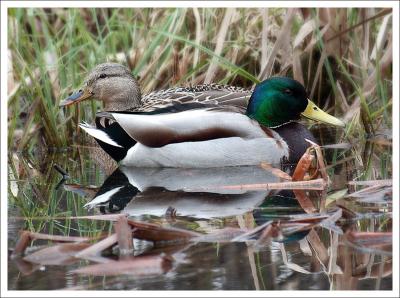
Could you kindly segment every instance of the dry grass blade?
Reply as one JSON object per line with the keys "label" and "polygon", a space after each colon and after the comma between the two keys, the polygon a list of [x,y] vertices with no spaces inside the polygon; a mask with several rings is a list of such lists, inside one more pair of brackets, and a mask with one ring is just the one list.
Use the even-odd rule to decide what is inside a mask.
{"label": "dry grass blade", "polygon": [[339,234],[335,233],[334,232],[332,236],[331,234],[331,245],[329,249],[330,255],[328,266],[328,274],[343,274],[343,271],[337,263],[338,254],[339,238]]}
{"label": "dry grass blade", "polygon": [[301,50],[297,49],[295,49],[293,53],[293,78],[299,82],[303,85],[304,85],[304,77],[301,64]]}
{"label": "dry grass blade", "polygon": [[261,42],[261,52],[260,69],[264,69],[267,63],[268,53],[268,11],[269,13],[268,8],[262,8],[261,7],[260,12],[262,15],[262,23]]}
{"label": "dry grass blade", "polygon": [[312,229],[307,236],[307,239],[310,245],[316,254],[317,257],[320,262],[326,267],[328,264],[329,259],[329,255],[327,250],[323,243],[314,229]]}
{"label": "dry grass blade", "polygon": [[[388,259],[386,259],[386,261],[374,264],[369,268],[364,267],[358,268],[356,268],[353,273],[353,276],[359,278],[381,278],[389,276],[393,273],[393,263],[391,258],[383,257]],[[378,287],[377,290],[379,289]]]}
{"label": "dry grass blade", "polygon": [[[8,105],[10,105],[12,100],[15,99],[15,96],[20,88],[24,87],[28,87],[28,88],[32,86],[33,82],[30,76],[28,76],[22,81],[24,81],[23,83],[19,82],[14,84],[14,85],[13,89],[9,90],[8,91]],[[39,68],[35,68],[33,71],[33,76],[35,77],[39,77],[40,73],[40,69]]]}
{"label": "dry grass blade", "polygon": [[381,194],[389,193],[392,191],[392,187],[384,184],[381,185],[379,184],[377,185],[370,186],[358,191],[348,194],[349,197],[352,197],[361,198],[370,196],[375,195],[378,193],[383,193]]}
{"label": "dry grass blade", "polygon": [[202,187],[195,190],[222,189],[220,190],[272,190],[276,189],[309,190],[322,190],[326,187],[326,183],[321,179],[313,179],[315,180],[303,181],[290,181],[286,182],[268,183],[250,184],[234,185],[216,186]]}
{"label": "dry grass blade", "polygon": [[304,255],[308,256],[312,256],[312,251],[309,244],[307,240],[307,238],[304,238],[298,241],[300,249]]}
{"label": "dry grass blade", "polygon": [[65,265],[77,262],[76,256],[77,252],[80,252],[88,248],[91,245],[88,243],[67,243],[63,244],[56,245],[42,249],[25,257],[24,256],[24,260],[29,262],[34,263],[45,265]]}
{"label": "dry grass blade", "polygon": [[370,59],[375,60],[376,60],[377,56],[378,53],[381,52],[384,46],[386,40],[388,36],[388,32],[390,28],[389,24],[392,17],[392,15],[386,15],[383,20],[378,33],[374,47],[370,56]]}
{"label": "dry grass blade", "polygon": [[60,98],[60,84],[58,76],[57,63],[58,59],[56,54],[53,50],[49,50],[44,53],[44,59],[46,63],[46,69],[49,75],[51,85],[53,94],[55,98]]}
{"label": "dry grass blade", "polygon": [[217,230],[217,231],[204,235],[199,236],[191,239],[192,242],[211,242],[215,243],[224,242],[228,242],[237,237],[245,233],[245,230],[238,228],[227,227],[227,228]]}
{"label": "dry grass blade", "polygon": [[329,218],[330,215],[328,214],[296,214],[290,216],[290,220],[286,223],[288,224],[299,223],[312,223],[317,224],[321,222],[323,220]]}
{"label": "dry grass blade", "polygon": [[255,290],[260,290],[260,283],[257,272],[257,268],[254,255],[255,255],[253,247],[249,246],[247,248],[247,253],[251,270],[252,275],[255,288]]}
{"label": "dry grass blade", "polygon": [[357,232],[351,231],[346,234],[346,244],[354,248],[359,251],[366,253],[370,253],[383,255],[390,256],[392,255],[392,245],[393,237],[392,232]]}
{"label": "dry grass blade", "polygon": [[29,232],[31,238],[37,240],[41,239],[42,240],[48,240],[56,242],[83,242],[91,240],[93,238],[87,237],[71,236],[51,235],[43,234],[41,233]]}
{"label": "dry grass blade", "polygon": [[286,15],[284,22],[284,23],[275,43],[268,58],[265,66],[260,73],[259,78],[261,80],[263,80],[271,75],[271,73],[276,56],[281,48],[285,39],[285,37],[290,36],[290,33],[294,17],[296,10],[295,8],[289,8]]}
{"label": "dry grass blade", "polygon": [[393,180],[391,179],[385,179],[381,180],[374,180],[356,181],[349,181],[348,183],[349,185],[366,186],[379,186],[377,185],[384,186],[392,186],[393,184]]}
{"label": "dry grass blade", "polygon": [[[27,121],[26,122],[22,131],[17,149],[22,151],[22,150],[29,140],[37,131],[35,130],[32,131],[33,126],[32,128],[31,126],[33,122],[35,115],[35,114],[39,109],[41,102],[39,98],[37,98],[33,103],[30,108],[30,110]],[[16,137],[18,137],[17,134]]]}
{"label": "dry grass blade", "polygon": [[251,230],[236,237],[231,240],[233,242],[241,242],[249,240],[254,237],[255,237],[260,233],[266,228],[273,223],[273,221],[269,221]]}
{"label": "dry grass blade", "polygon": [[112,261],[107,263],[91,265],[71,271],[72,273],[84,275],[105,276],[113,276],[117,275],[126,274],[134,277],[138,277],[158,275],[163,274],[170,270],[172,267],[173,258],[169,256],[141,256],[119,261]]}
{"label": "dry grass blade", "polygon": [[64,190],[74,192],[82,196],[84,196],[91,199],[95,197],[96,193],[99,191],[99,187],[95,186],[85,186],[78,184],[63,184],[63,186]]}
{"label": "dry grass blade", "polygon": [[320,147],[320,148],[329,149],[349,149],[353,146],[349,143],[337,143],[335,144],[329,144],[321,146]]}
{"label": "dry grass blade", "polygon": [[315,92],[318,80],[320,77],[323,66],[325,61],[327,57],[327,53],[325,48],[324,47],[321,53],[321,56],[318,63],[316,73],[315,73],[313,82],[312,87],[310,93],[310,98],[312,99],[314,96],[314,92]]}
{"label": "dry grass blade", "polygon": [[268,242],[272,238],[277,237],[280,233],[281,232],[278,226],[273,224],[269,225],[261,232],[261,234],[255,243],[255,247],[260,246]]}
{"label": "dry grass blade", "polygon": [[16,85],[14,78],[13,67],[12,51],[9,49],[7,49],[7,58],[8,62],[7,67],[8,67],[7,72],[7,93],[8,97],[12,92],[16,92],[14,91],[13,91]]}
{"label": "dry grass blade", "polygon": [[[202,27],[201,20],[198,8],[196,7],[193,8],[193,13],[195,17],[196,25],[196,35],[195,40],[196,44],[201,44],[202,36]],[[193,67],[194,69],[197,65],[199,60],[199,48],[195,48],[194,52],[193,61]]]}
{"label": "dry grass blade", "polygon": [[13,258],[17,257],[23,254],[25,250],[29,245],[31,243],[32,239],[30,236],[30,232],[28,231],[22,231],[15,247],[11,256]]}
{"label": "dry grass blade", "polygon": [[[319,172],[326,186],[328,186],[330,182],[329,177],[327,173],[326,167],[323,156],[320,146],[313,142],[307,139],[305,140],[310,143],[312,146],[311,148],[314,150],[317,157],[318,172]],[[327,187],[325,187],[322,191],[321,195],[320,208],[320,212],[325,212],[325,208],[326,202],[325,203],[327,191]]]}
{"label": "dry grass blade", "polygon": [[342,216],[342,209],[338,207],[337,211],[336,211],[327,218],[323,220],[319,223],[319,226],[323,227],[336,233],[342,235],[343,233],[343,231],[335,224]]}
{"label": "dry grass blade", "polygon": [[26,276],[30,275],[41,268],[42,267],[43,267],[42,265],[33,263],[26,261],[21,258],[18,258],[13,261],[16,266],[21,274],[23,275],[21,276]]}
{"label": "dry grass blade", "polygon": [[317,25],[314,19],[310,19],[302,25],[293,41],[293,48],[295,49],[299,47],[306,37],[314,31]]}
{"label": "dry grass blade", "polygon": [[117,236],[118,240],[119,252],[119,254],[124,256],[133,254],[133,244],[132,231],[130,226],[128,224],[127,219],[124,215],[124,217],[120,217],[114,226]]}
{"label": "dry grass blade", "polygon": [[[216,56],[220,56],[222,52],[227,33],[231,22],[231,20],[235,12],[235,8],[227,8],[218,33],[217,38],[216,46],[214,51]],[[207,71],[204,81],[207,84],[212,82],[215,76],[215,74],[217,69],[218,63],[216,58],[213,58]]]}
{"label": "dry grass blade", "polygon": [[271,172],[271,173],[277,177],[287,180],[291,181],[292,179],[292,177],[288,174],[277,168],[272,167],[271,165],[265,162],[262,162],[260,165],[262,168],[266,170]]}
{"label": "dry grass blade", "polygon": [[320,173],[322,177],[327,184],[329,183],[329,177],[326,171],[326,167],[323,156],[320,146],[316,144],[311,141],[306,139],[311,145],[312,143],[312,147],[315,151],[317,157],[318,167]]}
{"label": "dry grass blade", "polygon": [[344,189],[342,189],[328,195],[325,200],[325,207],[326,207],[335,202],[341,199],[347,195],[348,189],[346,188]]}
{"label": "dry grass blade", "polygon": [[345,234],[348,240],[355,242],[367,244],[373,244],[392,243],[393,237],[393,233],[391,232],[359,232],[351,231]]}
{"label": "dry grass blade", "polygon": [[294,263],[288,261],[288,260],[285,248],[283,243],[280,243],[280,248],[282,256],[283,263],[290,269],[294,271],[299,272],[305,274],[311,274],[311,272]]}
{"label": "dry grass blade", "polygon": [[343,112],[347,111],[351,108],[350,107],[348,103],[342,87],[339,81],[336,81],[336,86],[340,96],[338,98],[341,102],[340,108],[341,107],[342,108]]}
{"label": "dry grass blade", "polygon": [[33,240],[47,240],[57,242],[83,242],[91,240],[91,238],[87,237],[62,236],[45,234],[26,231],[21,231],[20,236],[15,248],[12,254],[12,257],[16,257],[19,256],[24,253],[25,250]]}
{"label": "dry grass blade", "polygon": [[[316,45],[319,40],[319,37],[317,36],[313,36],[309,42],[303,52],[310,53],[311,56],[311,54]],[[320,30],[319,35],[322,37],[326,36],[325,35],[331,27],[329,23],[328,23]],[[314,74],[315,73],[311,74],[314,75]]]}
{"label": "dry grass blade", "polygon": [[[311,214],[318,212],[318,210],[314,205],[310,199],[303,190],[293,190],[293,192],[295,195],[295,197],[301,207],[306,213]],[[322,178],[321,181],[323,181]]]}
{"label": "dry grass blade", "polygon": [[74,256],[77,258],[87,258],[91,256],[95,256],[100,254],[103,250],[114,245],[118,240],[117,234],[112,234],[112,235],[96,243],[81,251]]}
{"label": "dry grass blade", "polygon": [[104,214],[102,215],[82,216],[69,217],[71,218],[69,219],[79,219],[96,220],[113,221],[118,221],[121,216],[125,216],[126,215],[116,214]]}
{"label": "dry grass blade", "polygon": [[350,31],[351,31],[360,26],[377,18],[379,18],[388,14],[392,13],[392,9],[390,8],[385,8],[375,15],[364,20],[348,28],[329,38],[326,42],[329,42],[345,34]]}
{"label": "dry grass blade", "polygon": [[291,223],[293,222],[288,223],[282,222],[284,223],[280,223],[280,226],[282,235],[287,236],[288,238],[288,236],[296,234],[300,232],[310,231],[315,225],[314,223]]}
{"label": "dry grass blade", "polygon": [[138,221],[128,220],[128,224],[133,228],[134,238],[139,239],[157,242],[157,241],[170,242],[168,241],[175,242],[184,242],[188,241],[192,238],[199,236],[201,234],[190,231],[176,228],[166,228],[153,224]]}
{"label": "dry grass blade", "polygon": [[388,68],[392,66],[393,54],[392,43],[391,39],[383,55],[380,60],[379,67],[374,69],[365,82],[363,88],[363,92],[366,93],[372,92],[376,87],[376,83],[377,71],[378,71],[383,75]]}

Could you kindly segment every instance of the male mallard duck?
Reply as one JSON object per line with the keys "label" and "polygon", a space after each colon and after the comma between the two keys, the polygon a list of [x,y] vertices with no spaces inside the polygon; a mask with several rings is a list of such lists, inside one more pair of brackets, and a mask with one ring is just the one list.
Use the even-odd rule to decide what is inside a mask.
{"label": "male mallard duck", "polygon": [[126,68],[118,64],[107,63],[99,66],[89,75],[84,88],[63,101],[61,106],[91,98],[95,98],[104,102],[107,112],[101,112],[96,115],[96,128],[85,123],[79,126],[96,139],[100,146],[115,160],[126,166],[155,167],[212,167],[250,165],[257,165],[264,161],[273,164],[278,164],[283,160],[287,160],[291,163],[296,163],[308,146],[305,138],[313,140],[312,134],[302,125],[295,121],[302,115],[309,118],[344,127],[343,122],[321,110],[307,98],[306,90],[298,81],[285,77],[273,77],[258,84],[252,92],[246,89],[212,84],[192,87],[170,89],[151,93],[141,98],[139,89],[136,82]]}

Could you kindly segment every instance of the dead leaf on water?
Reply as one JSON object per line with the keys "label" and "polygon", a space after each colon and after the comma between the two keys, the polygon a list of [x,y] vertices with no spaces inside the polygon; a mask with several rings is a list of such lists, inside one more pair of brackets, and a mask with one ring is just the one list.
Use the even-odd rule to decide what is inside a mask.
{"label": "dead leaf on water", "polygon": [[393,237],[392,232],[362,232],[348,231],[346,235],[347,244],[360,251],[366,253],[371,253],[392,256],[392,247]]}
{"label": "dead leaf on water", "polygon": [[65,244],[60,244],[45,248],[35,252],[29,255],[24,257],[23,260],[33,263],[44,265],[66,265],[74,263],[79,260],[75,256],[77,252],[80,252],[91,245],[88,243],[67,243]]}
{"label": "dead leaf on water", "polygon": [[151,241],[163,241],[184,242],[190,239],[202,235],[195,232],[182,229],[174,228],[165,228],[155,224],[148,223],[131,220],[128,220],[128,224],[133,228],[133,232],[134,238]]}
{"label": "dead leaf on water", "polygon": [[72,273],[84,275],[105,276],[111,276],[125,274],[138,277],[158,275],[163,274],[167,272],[172,268],[173,258],[170,256],[163,255],[163,256],[158,255],[156,256],[145,256],[133,257],[119,261],[113,261],[106,263],[91,265],[71,271]]}
{"label": "dead leaf on water", "polygon": [[291,181],[292,179],[292,177],[288,174],[277,168],[271,167],[273,166],[265,162],[263,162],[259,165],[264,169],[270,171],[271,173],[277,177]]}
{"label": "dead leaf on water", "polygon": [[106,238],[94,244],[89,246],[75,255],[75,257],[80,258],[86,258],[92,256],[100,255],[101,252],[105,249],[114,245],[118,240],[118,239],[116,234],[112,234]]}
{"label": "dead leaf on water", "polygon": [[122,255],[128,255],[133,254],[133,243],[132,230],[131,228],[128,224],[127,219],[126,217],[120,217],[114,226],[117,235],[119,250],[119,254]]}

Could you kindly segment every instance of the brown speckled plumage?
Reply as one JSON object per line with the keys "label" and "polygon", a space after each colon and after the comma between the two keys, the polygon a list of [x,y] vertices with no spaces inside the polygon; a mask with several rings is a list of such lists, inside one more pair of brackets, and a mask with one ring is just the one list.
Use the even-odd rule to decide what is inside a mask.
{"label": "brown speckled plumage", "polygon": [[[107,111],[152,111],[160,108],[164,108],[177,103],[198,103],[214,105],[228,105],[236,108],[244,113],[246,107],[251,94],[251,90],[234,86],[214,84],[205,84],[193,86],[181,87],[175,87],[163,90],[158,90],[142,96],[138,83],[127,67],[116,63],[103,63],[93,68],[84,80],[83,88],[87,88],[93,94],[92,98],[104,102],[103,109]],[[100,148],[94,139],[89,139],[88,145],[92,148],[89,149],[91,158],[97,163],[106,174],[112,173],[118,165],[104,150]]]}

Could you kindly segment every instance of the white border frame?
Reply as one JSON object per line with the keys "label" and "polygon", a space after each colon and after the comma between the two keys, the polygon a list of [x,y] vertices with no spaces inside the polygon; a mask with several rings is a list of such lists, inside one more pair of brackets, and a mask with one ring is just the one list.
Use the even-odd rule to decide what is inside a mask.
{"label": "white border frame", "polygon": [[[399,291],[399,191],[399,99],[399,3],[395,1],[245,1],[135,1],[118,1],[114,2],[106,1],[1,1],[1,117],[1,216],[1,297],[51,297],[56,295],[60,297],[86,296],[107,297],[128,297],[135,296],[158,297],[162,296],[173,297],[200,297],[207,296],[238,297],[242,296],[261,297],[271,294],[278,297],[319,297],[324,296],[347,297],[399,297]],[[300,7],[391,7],[393,11],[393,113],[393,194],[394,201],[393,210],[393,290],[389,291],[78,291],[8,291],[8,263],[7,240],[8,214],[7,209],[8,195],[7,154],[7,132],[8,128],[7,117],[7,86],[6,82],[7,74],[7,8],[12,7],[66,7]]]}

